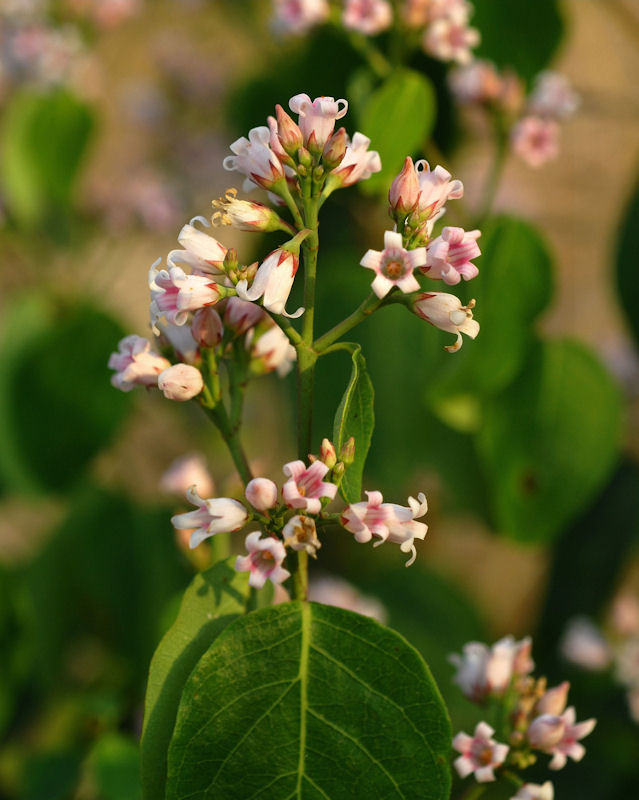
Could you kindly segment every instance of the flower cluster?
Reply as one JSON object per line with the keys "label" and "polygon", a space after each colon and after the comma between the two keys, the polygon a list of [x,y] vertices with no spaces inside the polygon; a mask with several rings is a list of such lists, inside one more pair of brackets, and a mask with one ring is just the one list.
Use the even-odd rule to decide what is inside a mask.
{"label": "flower cluster", "polygon": [[[232,498],[202,498],[194,484],[186,490],[186,497],[197,509],[172,516],[171,522],[177,531],[190,531],[189,547],[193,549],[206,539],[218,534],[238,531],[250,520],[258,521],[266,535],[258,531],[249,532],[245,542],[248,554],[236,560],[237,571],[250,571],[249,584],[260,589],[268,578],[277,585],[289,577],[289,572],[282,567],[287,549],[305,552],[314,558],[321,546],[317,528],[333,522],[337,515],[324,511],[336,496],[339,484],[352,457],[354,442],[350,441],[341,449],[339,461],[333,444],[325,438],[319,458],[311,455],[309,465],[300,460],[287,463],[282,467],[286,479],[281,487],[268,478],[260,477],[251,479],[245,487],[245,499],[253,510],[248,510],[244,504]],[[413,520],[426,514],[427,504],[423,494],[419,494],[419,502],[409,497],[409,507],[382,502],[381,492],[368,492],[369,501],[350,505],[341,514],[340,521],[345,529],[355,534],[356,542],[366,542],[376,535],[379,545],[387,540],[400,544],[401,551],[413,554],[408,564],[415,560],[414,539],[424,539],[428,526]],[[179,463],[170,478],[170,486],[176,486],[184,472],[191,474],[194,466],[201,477],[201,464],[192,462]]]}
{"label": "flower cluster", "polygon": [[[534,668],[531,653],[532,642],[529,637],[519,642],[507,636],[490,647],[478,642],[466,643],[462,655],[454,654],[449,657],[457,669],[454,680],[467,698],[482,705],[488,700],[501,709],[499,737],[506,741],[500,742],[494,739],[495,730],[483,721],[478,724],[472,737],[462,732],[453,739],[453,746],[460,754],[453,764],[462,778],[473,774],[478,782],[496,780],[495,771],[505,765],[513,769],[524,769],[537,761],[536,750],[551,756],[549,767],[554,770],[562,769],[568,758],[578,761],[584,757],[585,749],[580,741],[595,728],[595,719],[577,723],[574,707],[567,707],[569,685],[567,681],[548,689],[545,677],[536,679],[530,674]],[[547,782],[541,786],[524,782],[512,800],[530,798],[553,799],[552,783]]]}
{"label": "flower cluster", "polygon": [[[344,0],[340,4],[339,18],[345,29],[367,36],[375,36],[395,26],[421,31],[421,46],[427,54],[442,61],[453,61],[461,64],[468,63],[472,57],[471,50],[480,43],[479,31],[469,26],[473,8],[467,0],[405,0],[396,11],[390,0]],[[331,17],[331,8],[327,0],[275,0],[273,22],[276,31],[301,35],[314,26],[328,22]]]}
{"label": "flower cluster", "polygon": [[523,83],[513,72],[506,70],[500,73],[490,61],[478,60],[452,71],[450,78],[451,90],[462,104],[480,105],[498,114],[510,129],[510,143],[513,152],[530,166],[536,168],[557,157],[559,150],[559,122],[573,115],[579,104],[579,98],[565,77],[555,72],[545,71],[537,76],[531,93],[526,98]]}

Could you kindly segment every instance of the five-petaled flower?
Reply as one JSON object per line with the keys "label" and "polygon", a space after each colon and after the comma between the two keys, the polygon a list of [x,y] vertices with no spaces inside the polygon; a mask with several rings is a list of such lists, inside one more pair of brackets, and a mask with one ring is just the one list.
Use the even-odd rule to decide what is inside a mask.
{"label": "five-petaled flower", "polygon": [[311,150],[321,151],[334,130],[335,121],[342,118],[348,112],[348,102],[344,99],[333,100],[335,98],[326,96],[315,98],[312,102],[309,95],[302,93],[292,97],[289,102],[290,109],[299,115],[299,127],[304,138],[304,145]]}
{"label": "five-petaled flower", "polygon": [[285,463],[283,468],[284,474],[290,478],[283,484],[282,492],[283,498],[287,505],[293,508],[302,509],[311,514],[318,514],[322,508],[321,498],[327,498],[332,499],[336,496],[337,488],[335,484],[322,481],[329,470],[327,466],[320,461],[316,461],[307,468],[302,460]]}
{"label": "five-petaled flower", "polygon": [[384,251],[368,250],[360,261],[361,265],[374,271],[376,275],[372,283],[372,289],[379,298],[383,298],[395,285],[405,293],[419,290],[420,286],[413,274],[415,268],[425,266],[427,262],[426,248],[420,247],[410,251],[403,248],[402,234],[387,230],[384,235]]}
{"label": "five-petaled flower", "polygon": [[479,271],[471,260],[482,254],[476,240],[481,236],[480,230],[466,231],[462,228],[448,226],[443,228],[441,235],[429,242],[426,255],[426,266],[419,269],[433,279],[442,279],[447,285],[454,285],[460,282],[462,278],[467,281],[475,277]]}
{"label": "five-petaled flower", "polygon": [[478,782],[495,781],[494,769],[503,764],[510,749],[508,745],[499,743],[492,738],[495,731],[484,721],[478,723],[472,737],[463,732],[458,733],[453,740],[452,747],[461,754],[454,762],[454,766],[462,779],[473,773]]}
{"label": "five-petaled flower", "polygon": [[531,746],[553,756],[548,767],[554,770],[558,770],[564,767],[568,757],[575,761],[580,761],[585,754],[585,747],[578,741],[590,734],[596,725],[596,719],[590,719],[576,724],[575,708],[571,706],[560,715],[543,714],[533,720],[527,731],[527,737]]}
{"label": "five-petaled flower", "polygon": [[273,537],[269,537],[262,539],[259,530],[246,535],[245,545],[248,552],[247,556],[238,556],[235,565],[235,569],[240,572],[250,572],[249,585],[254,588],[259,589],[263,587],[268,578],[274,584],[280,584],[290,577],[290,573],[281,566],[286,556],[285,548],[282,542]]}
{"label": "five-petaled flower", "polygon": [[248,519],[248,514],[243,504],[236,500],[229,498],[218,498],[204,499],[199,495],[195,486],[191,486],[185,495],[191,504],[198,506],[196,510],[176,515],[171,518],[172,525],[179,530],[195,529],[191,535],[190,548],[194,548],[207,538],[219,533],[238,531]]}

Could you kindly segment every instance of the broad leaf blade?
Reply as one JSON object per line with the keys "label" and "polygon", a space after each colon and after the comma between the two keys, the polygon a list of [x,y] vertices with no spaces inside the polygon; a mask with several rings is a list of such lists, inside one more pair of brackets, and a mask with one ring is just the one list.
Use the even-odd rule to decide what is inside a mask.
{"label": "broad leaf blade", "polygon": [[167,753],[183,688],[189,675],[202,655],[225,627],[247,611],[250,599],[247,574],[235,572],[233,565],[234,559],[230,558],[215,565],[210,569],[196,576],[185,593],[177,618],[158,646],[151,663],[145,703],[145,713],[140,755],[144,797],[153,800],[164,796]]}
{"label": "broad leaf blade", "polygon": [[366,459],[370,446],[374,425],[374,389],[366,368],[366,361],[357,345],[352,354],[353,367],[349,383],[335,415],[333,434],[333,440],[338,452],[350,437],[355,437],[355,458],[353,463],[347,468],[340,486],[340,494],[349,504],[361,500],[362,478]]}
{"label": "broad leaf blade", "polygon": [[215,641],[187,681],[169,754],[168,800],[225,798],[229,800],[283,800],[287,798],[326,798],[351,800],[355,797],[445,800],[451,787],[447,762],[450,748],[450,724],[440,694],[421,656],[399,635],[372,620],[338,608],[295,602],[257,611],[233,623]]}

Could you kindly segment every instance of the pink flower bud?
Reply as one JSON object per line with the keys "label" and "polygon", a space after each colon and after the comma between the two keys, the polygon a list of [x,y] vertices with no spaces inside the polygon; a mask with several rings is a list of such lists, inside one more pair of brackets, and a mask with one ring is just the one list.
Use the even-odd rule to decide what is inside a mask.
{"label": "pink flower bud", "polygon": [[301,129],[288,114],[281,105],[276,104],[277,132],[281,145],[289,156],[294,156],[303,145],[303,135]]}
{"label": "pink flower bud", "polygon": [[192,335],[195,341],[203,347],[209,348],[217,346],[221,341],[223,334],[223,326],[221,318],[214,309],[208,307],[201,309],[194,314],[191,329]]}
{"label": "pink flower bud", "polygon": [[340,451],[340,461],[344,462],[345,465],[349,465],[353,463],[355,454],[355,439],[351,436],[343,445]]}
{"label": "pink flower bud", "polygon": [[204,387],[202,376],[199,370],[192,366],[182,363],[178,363],[164,370],[158,377],[158,387],[164,394],[167,399],[183,402],[193,398],[199,394]]}
{"label": "pink flower bud", "polygon": [[403,169],[394,180],[389,191],[389,201],[392,211],[399,216],[405,216],[411,212],[416,206],[419,195],[419,183],[416,171],[411,157],[406,157]]}
{"label": "pink flower bud", "polygon": [[268,478],[255,478],[248,483],[245,490],[245,496],[249,503],[258,511],[265,511],[272,508],[277,504],[278,494],[278,489],[276,484]]}
{"label": "pink flower bud", "polygon": [[329,170],[338,166],[341,162],[345,154],[348,143],[348,138],[344,127],[340,127],[329,139],[324,147],[322,159],[324,164]]}
{"label": "pink flower bud", "polygon": [[549,714],[543,714],[532,721],[527,732],[527,737],[530,744],[533,748],[544,750],[552,750],[563,738],[566,725],[563,717]]}
{"label": "pink flower bud", "polygon": [[535,709],[538,714],[543,715],[553,715],[557,716],[562,714],[566,706],[570,684],[567,680],[559,685],[546,691],[537,703]]}
{"label": "pink flower bud", "polygon": [[324,438],[321,444],[320,455],[320,459],[330,470],[334,467],[337,461],[336,453],[334,445],[326,438]]}

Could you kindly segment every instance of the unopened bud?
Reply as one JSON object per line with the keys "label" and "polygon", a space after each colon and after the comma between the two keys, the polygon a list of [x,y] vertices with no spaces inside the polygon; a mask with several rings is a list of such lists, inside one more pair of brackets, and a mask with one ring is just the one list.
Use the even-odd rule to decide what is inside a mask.
{"label": "unopened bud", "polygon": [[303,136],[300,128],[282,107],[280,104],[276,105],[277,127],[280,142],[283,148],[289,156],[294,156],[303,145]]}
{"label": "unopened bud", "polygon": [[335,465],[332,470],[332,474],[331,475],[333,482],[338,483],[342,478],[345,472],[345,465],[342,461],[338,461]]}
{"label": "unopened bud", "polygon": [[351,436],[345,443],[340,450],[339,459],[344,462],[347,466],[353,463],[355,455],[355,439]]}
{"label": "unopened bud", "polygon": [[391,216],[398,217],[404,217],[413,211],[417,203],[419,195],[419,184],[417,174],[411,157],[406,157],[403,168],[399,175],[394,179],[389,191],[389,201],[391,209]]}
{"label": "unopened bud", "polygon": [[226,272],[237,269],[238,267],[238,259],[237,250],[234,248],[229,248],[224,258],[223,265],[223,270]]}
{"label": "unopened bud", "polygon": [[334,467],[337,461],[336,452],[333,444],[326,438],[324,438],[321,444],[320,455],[320,459],[330,470]]}
{"label": "unopened bud", "polygon": [[547,714],[543,714],[535,719],[530,725],[527,732],[527,737],[531,746],[537,749],[544,750],[550,750],[558,744],[562,739],[564,735],[566,725],[563,717]]}
{"label": "unopened bud", "polygon": [[308,460],[311,464],[316,462],[320,460],[317,455],[312,454],[308,454]]}
{"label": "unopened bud", "polygon": [[277,504],[278,496],[278,489],[276,484],[268,478],[255,478],[248,482],[245,491],[245,496],[249,503],[258,511],[265,511],[272,508]]}
{"label": "unopened bud", "polygon": [[172,400],[180,402],[184,402],[191,399],[200,393],[204,387],[202,376],[199,370],[192,366],[182,363],[178,363],[164,370],[158,377],[158,387],[163,393],[166,398]]}
{"label": "unopened bud", "polygon": [[194,315],[191,327],[191,332],[193,337],[198,344],[203,347],[209,348],[217,346],[221,341],[224,331],[223,324],[220,315],[212,308],[206,307],[198,310]]}
{"label": "unopened bud", "polygon": [[340,164],[346,151],[347,141],[346,131],[343,127],[338,129],[328,140],[325,145],[323,152],[322,160],[327,170],[331,170]]}
{"label": "unopened bud", "polygon": [[539,699],[536,705],[536,713],[543,715],[560,715],[565,710],[570,684],[567,680],[557,686],[546,691],[543,696]]}
{"label": "unopened bud", "polygon": [[295,162],[285,150],[278,134],[278,125],[276,119],[270,115],[267,119],[268,126],[270,131],[270,146],[272,151],[274,152],[281,164],[284,164],[293,167],[295,166]]}
{"label": "unopened bud", "polygon": [[311,154],[306,148],[300,147],[297,152],[297,156],[298,162],[301,166],[307,167],[311,167],[313,162]]}

